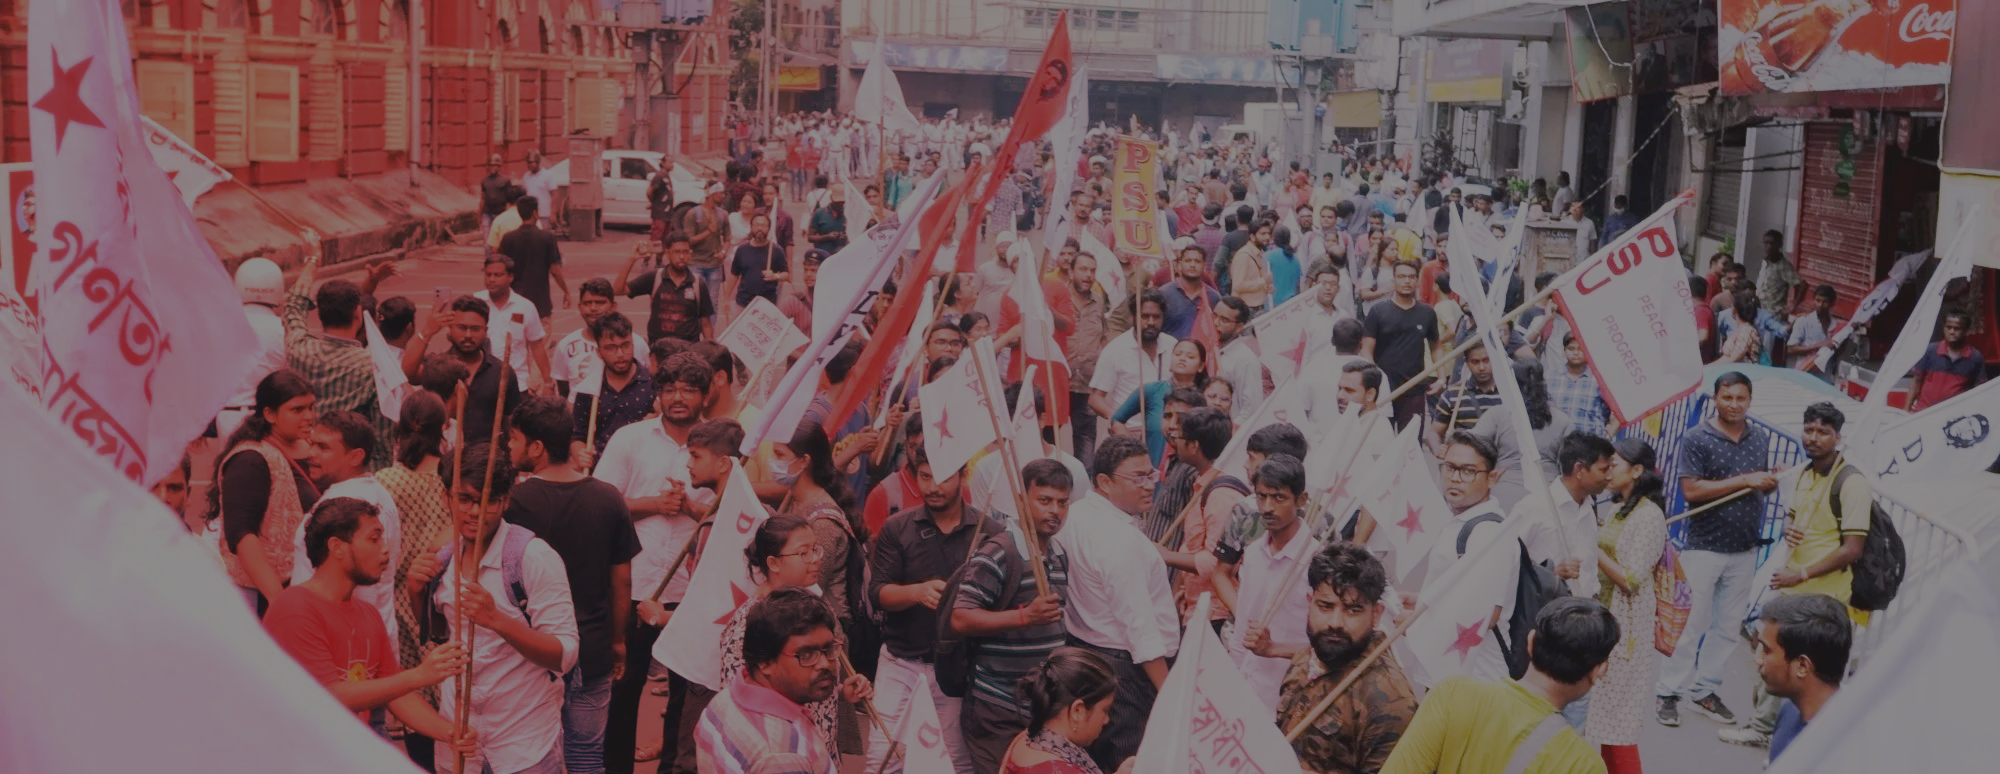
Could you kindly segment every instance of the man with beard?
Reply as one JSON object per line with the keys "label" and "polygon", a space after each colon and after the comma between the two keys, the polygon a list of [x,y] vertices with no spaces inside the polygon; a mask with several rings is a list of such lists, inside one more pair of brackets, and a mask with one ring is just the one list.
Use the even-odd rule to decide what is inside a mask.
{"label": "man with beard", "polygon": [[1037,542],[1041,546],[1050,593],[1039,594],[1024,545],[1014,530],[987,536],[971,560],[949,614],[951,627],[973,649],[972,668],[959,722],[974,771],[983,774],[997,773],[1009,744],[1031,722],[1027,700],[1014,688],[1019,680],[1063,644],[1063,596],[1067,590],[1067,558],[1052,541],[1067,519],[1075,482],[1067,465],[1052,458],[1027,463],[1021,474]]}
{"label": "man with beard", "polygon": [[1213,308],[1213,320],[1219,337],[1220,351],[1217,357],[1216,376],[1228,382],[1235,396],[1229,411],[1231,418],[1238,422],[1249,422],[1264,400],[1264,369],[1260,357],[1260,342],[1247,327],[1251,314],[1249,307],[1239,297],[1223,297]]}
{"label": "man with beard", "polygon": [[[1069,399],[1074,451],[1078,459],[1090,459],[1096,441],[1097,416],[1091,407],[1092,392],[1090,388],[1098,360],[1106,342],[1106,318],[1108,301],[1104,291],[1096,285],[1096,257],[1079,252],[1076,240],[1067,240],[1056,259],[1058,275],[1067,289],[1075,320],[1065,349],[1070,367]],[[1087,486],[1079,481],[1078,488]]]}
{"label": "man with beard", "polygon": [[[836,623],[828,606],[808,590],[788,587],[775,590],[753,604],[745,622],[742,648],[744,667],[742,673],[724,676],[727,685],[703,711],[695,735],[699,771],[720,774],[748,774],[752,772],[794,772],[798,774],[834,774],[835,765],[805,706],[831,698],[841,686],[838,652],[844,647],[835,634]],[[868,694],[864,678],[849,674],[846,693]]]}
{"label": "man with beard", "polygon": [[511,288],[518,269],[506,254],[497,254],[485,262],[482,269],[483,290],[474,294],[476,298],[489,304],[492,312],[488,325],[487,347],[498,357],[502,357],[531,393],[553,393],[546,342],[546,330],[533,302]]}
{"label": "man with beard", "polygon": [[[921,677],[927,679],[932,700],[936,704],[945,745],[957,769],[969,771],[971,763],[959,734],[960,699],[943,695],[932,672],[937,630],[937,610],[947,581],[966,560],[981,535],[1002,534],[1006,525],[967,505],[961,493],[962,469],[946,471],[941,477],[931,468],[924,445],[912,443],[905,452],[922,504],[892,515],[871,542],[869,595],[884,615],[882,630],[883,647],[875,682],[883,722],[897,728]],[[883,768],[892,742],[878,728],[869,735],[867,769],[873,771],[901,772],[901,760],[891,761]]]}
{"label": "man with beard", "polygon": [[506,393],[501,411],[510,411],[520,403],[521,391],[514,372],[487,350],[488,324],[492,309],[486,302],[473,296],[459,296],[446,307],[440,307],[427,318],[422,332],[404,350],[403,367],[412,384],[430,383],[422,366],[427,345],[441,331],[445,332],[449,347],[446,354],[472,374],[468,380],[463,430],[468,443],[489,443],[493,424],[498,418],[493,409],[503,389]]}
{"label": "man with beard", "polygon": [[[1100,416],[1108,418],[1136,390],[1147,383],[1166,379],[1170,356],[1179,339],[1162,332],[1165,302],[1159,291],[1148,290],[1139,297],[1139,325],[1118,335],[1105,344],[1098,357],[1091,380],[1090,409]],[[1084,254],[1079,254],[1078,261],[1082,262]]]}
{"label": "man with beard", "polygon": [[[620,312],[612,311],[590,320],[585,331],[594,343],[591,358],[600,361],[595,394],[574,394],[572,444],[580,456],[579,469],[589,470],[617,432],[627,426],[640,422],[652,411],[656,390],[650,372],[638,362],[634,352],[644,344],[635,334],[630,320]],[[593,413],[596,427],[594,440],[590,448],[584,448],[585,439],[589,438]]]}
{"label": "man with beard", "polygon": [[1160,290],[1165,303],[1162,330],[1176,338],[1186,338],[1192,333],[1201,307],[1206,306],[1212,310],[1221,299],[1221,295],[1205,283],[1206,255],[1199,246],[1189,245],[1181,250],[1173,264],[1174,280]]}
{"label": "man with beard", "polygon": [[[1255,503],[1265,533],[1247,546],[1238,561],[1218,566],[1216,571],[1238,587],[1235,619],[1222,641],[1256,696],[1268,708],[1276,708],[1288,665],[1306,646],[1307,588],[1284,585],[1294,581],[1294,568],[1308,560],[1313,537],[1303,526],[1300,509],[1303,504],[1306,472],[1300,459],[1280,454],[1265,460],[1252,475]],[[1275,599],[1277,608],[1267,619]]]}
{"label": "man with beard", "polygon": [[[391,566],[400,566],[402,545],[399,514],[393,496],[368,471],[369,450],[375,447],[376,436],[369,422],[360,414],[350,411],[329,411],[322,414],[306,437],[309,454],[307,461],[314,484],[322,489],[321,499],[344,497],[358,499],[372,506],[384,532]],[[394,582],[360,589],[354,594],[360,602],[374,607],[380,615],[391,639],[397,636],[394,607]],[[294,561],[291,584],[303,583],[315,573],[309,555],[306,525],[302,522],[294,540]]]}
{"label": "man with beard", "polygon": [[380,730],[385,708],[406,726],[422,736],[453,743],[454,748],[471,755],[476,749],[477,733],[470,729],[458,736],[452,723],[427,704],[418,691],[462,672],[469,660],[463,645],[455,641],[433,648],[416,667],[401,671],[384,620],[369,604],[354,597],[357,590],[377,588],[393,563],[390,552],[395,542],[389,539],[375,507],[354,497],[325,498],[303,526],[312,573],[276,596],[261,622],[274,640],[347,709]]}
{"label": "man with beard", "polygon": [[[559,774],[563,771],[561,675],[568,673],[578,661],[578,630],[563,561],[545,541],[500,517],[508,509],[515,472],[490,455],[506,453],[483,443],[464,449],[461,462],[448,481],[456,538],[437,554],[420,556],[412,563],[403,590],[421,613],[445,620],[449,639],[464,637],[461,623],[480,629],[466,674],[477,674],[468,725],[479,733],[478,759],[467,759],[468,770],[510,774]],[[457,695],[455,677],[442,685],[441,695]],[[460,561],[483,545],[485,554],[470,561]]]}
{"label": "man with beard", "polygon": [[712,318],[715,312],[714,300],[708,287],[690,268],[693,251],[686,233],[675,233],[664,239],[664,261],[659,267],[637,277],[630,277],[633,267],[645,253],[636,249],[625,265],[612,279],[613,294],[634,298],[645,296],[651,299],[647,324],[647,337],[653,340],[673,338],[689,342],[712,339],[714,335]]}
{"label": "man with beard", "polygon": [[534,533],[561,557],[571,592],[579,640],[577,668],[566,674],[562,714],[564,763],[569,774],[601,774],[605,769],[605,734],[612,684],[621,677],[626,664],[626,638],[631,607],[632,560],[641,546],[619,490],[578,470],[570,460],[572,423],[569,409],[558,398],[530,397],[511,414],[507,445],[513,468],[529,477],[517,483],[503,518]]}
{"label": "man with beard", "polygon": [[728,294],[739,308],[747,307],[758,296],[776,304],[778,290],[790,277],[785,250],[770,241],[771,218],[767,215],[760,213],[751,216],[748,243],[735,247],[728,268],[730,278]]}
{"label": "man with beard", "polygon": [[[599,386],[596,380],[604,371],[599,367],[596,335],[591,331],[594,322],[608,314],[616,314],[616,294],[610,280],[600,277],[587,280],[580,285],[577,292],[577,308],[584,325],[561,338],[551,353],[551,373],[559,393],[574,403],[583,401],[580,392],[595,393]],[[634,351],[648,347],[644,337],[631,336]]]}
{"label": "man with beard", "polygon": [[1179,644],[1180,617],[1173,598],[1167,570],[1155,544],[1137,526],[1135,519],[1149,510],[1157,480],[1147,449],[1137,438],[1110,435],[1096,449],[1092,467],[1094,490],[1072,509],[1070,522],[1055,539],[1069,559],[1070,594],[1065,598],[1065,627],[1070,644],[1096,652],[1112,665],[1119,684],[1108,724],[1088,751],[1101,770],[1111,771],[1137,752],[1154,703]]}
{"label": "man with beard", "polygon": [[[1376,628],[1384,609],[1381,600],[1387,585],[1385,569],[1376,557],[1358,544],[1337,541],[1312,558],[1306,577],[1311,590],[1306,615],[1306,631],[1311,647],[1295,654],[1283,682],[1277,713],[1278,728],[1288,732],[1337,685],[1345,681],[1359,660],[1387,636]],[[1384,653],[1291,743],[1304,769],[1319,774],[1344,774],[1379,771],[1417,711],[1417,704],[1410,684],[1393,653]]]}
{"label": "man with beard", "polygon": [[819,269],[829,254],[817,248],[807,249],[801,259],[801,278],[799,282],[786,285],[782,291],[778,304],[779,311],[783,314],[803,333],[809,333],[812,329],[813,303]]}
{"label": "man with beard", "polygon": [[1464,372],[1458,382],[1444,388],[1430,398],[1430,410],[1432,417],[1430,437],[1424,440],[1429,444],[1440,447],[1447,436],[1454,432],[1470,430],[1487,411],[1497,409],[1501,404],[1501,397],[1494,379],[1492,356],[1486,346],[1482,343],[1473,345],[1463,356]]}
{"label": "man with beard", "polygon": [[1272,221],[1259,221],[1251,226],[1250,239],[1231,259],[1229,268],[1232,294],[1241,298],[1257,313],[1266,310],[1274,288],[1272,271],[1266,255],[1272,244],[1275,225]]}

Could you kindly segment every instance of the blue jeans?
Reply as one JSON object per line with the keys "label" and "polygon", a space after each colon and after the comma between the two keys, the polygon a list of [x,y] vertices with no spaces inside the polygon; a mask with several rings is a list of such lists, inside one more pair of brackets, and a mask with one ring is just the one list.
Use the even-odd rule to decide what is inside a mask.
{"label": "blue jeans", "polygon": [[1752,598],[1756,563],[1755,552],[1726,553],[1688,549],[1680,553],[1680,562],[1692,592],[1692,605],[1686,627],[1677,643],[1675,653],[1662,663],[1655,692],[1659,697],[1676,696],[1694,700],[1716,693],[1728,662],[1740,642],[1742,624]]}
{"label": "blue jeans", "polygon": [[[721,297],[725,278],[724,267],[719,265],[714,267],[706,267],[689,265],[689,270],[703,282],[709,295],[713,302],[716,314],[720,315],[723,304]],[[720,321],[712,317],[711,319],[720,329]]]}
{"label": "blue jeans", "polygon": [[568,774],[602,774],[605,770],[605,734],[609,717],[612,682],[609,672],[596,678],[584,678],[580,669],[573,669],[565,679],[565,694],[562,715],[563,737],[563,761]]}

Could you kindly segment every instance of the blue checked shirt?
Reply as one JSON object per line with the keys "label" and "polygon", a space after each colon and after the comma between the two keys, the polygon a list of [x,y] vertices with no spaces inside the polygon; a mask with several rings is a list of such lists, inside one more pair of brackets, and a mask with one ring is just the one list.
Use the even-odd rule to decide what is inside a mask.
{"label": "blue checked shirt", "polygon": [[1612,416],[1611,412],[1601,393],[1599,384],[1593,374],[1587,366],[1581,375],[1571,375],[1566,369],[1552,374],[1547,381],[1554,408],[1569,416],[1575,424],[1577,430],[1608,438]]}

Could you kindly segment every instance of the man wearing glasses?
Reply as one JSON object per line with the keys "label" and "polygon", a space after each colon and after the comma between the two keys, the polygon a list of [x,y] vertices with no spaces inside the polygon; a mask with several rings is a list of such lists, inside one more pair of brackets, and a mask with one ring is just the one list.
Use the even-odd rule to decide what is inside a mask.
{"label": "man wearing glasses", "polygon": [[[875,681],[876,706],[884,724],[897,729],[922,676],[926,679],[939,716],[944,741],[958,772],[970,772],[971,762],[960,736],[961,699],[944,695],[933,672],[939,605],[948,579],[963,565],[981,536],[1000,534],[1005,524],[967,505],[961,491],[962,470],[950,470],[940,477],[932,470],[924,444],[914,437],[905,449],[922,504],[890,516],[874,539],[870,559],[869,595],[886,616],[881,630],[883,645]],[[888,760],[892,741],[878,727],[870,732],[866,770],[873,772],[902,772],[901,758]]]}
{"label": "man wearing glasses", "polygon": [[707,706],[695,731],[698,771],[725,774],[772,771],[833,774],[837,768],[806,709],[806,705],[828,699],[839,688],[848,696],[866,695],[865,683],[859,675],[850,675],[844,687],[839,677],[837,650],[843,646],[834,634],[835,623],[830,609],[817,596],[802,588],[777,589],[755,603],[747,616],[743,645],[744,671],[728,677],[729,683]]}
{"label": "man wearing glasses", "polygon": [[1055,540],[1069,559],[1069,594],[1065,599],[1065,624],[1070,644],[1096,651],[1114,666],[1118,687],[1109,722],[1088,752],[1102,770],[1111,771],[1137,752],[1154,700],[1168,673],[1168,659],[1176,654],[1180,636],[1179,618],[1164,562],[1156,546],[1137,526],[1137,518],[1150,508],[1157,481],[1146,446],[1133,436],[1110,436],[1096,449],[1092,467],[1094,490],[1071,509],[1071,519]]}
{"label": "man wearing glasses", "polygon": [[[1422,593],[1432,593],[1448,570],[1463,557],[1477,554],[1502,535],[1504,514],[1498,502],[1490,496],[1491,487],[1500,479],[1497,448],[1485,439],[1460,431],[1449,435],[1439,471],[1444,499],[1454,515],[1431,543]],[[1496,639],[1487,638],[1469,654],[1466,674],[1479,679],[1499,680],[1509,677],[1508,667]],[[1414,608],[1415,597],[1404,596],[1404,609]]]}

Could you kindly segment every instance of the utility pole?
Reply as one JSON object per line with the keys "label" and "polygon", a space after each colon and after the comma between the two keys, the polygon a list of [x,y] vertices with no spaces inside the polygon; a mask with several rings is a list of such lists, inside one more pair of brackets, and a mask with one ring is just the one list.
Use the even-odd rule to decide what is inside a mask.
{"label": "utility pole", "polygon": [[777,54],[775,44],[774,29],[778,0],[761,0],[763,8],[764,31],[763,36],[763,75],[760,79],[761,88],[760,111],[762,115],[763,136],[768,139],[773,131],[773,121],[776,110],[777,92],[775,80],[778,72]]}

